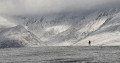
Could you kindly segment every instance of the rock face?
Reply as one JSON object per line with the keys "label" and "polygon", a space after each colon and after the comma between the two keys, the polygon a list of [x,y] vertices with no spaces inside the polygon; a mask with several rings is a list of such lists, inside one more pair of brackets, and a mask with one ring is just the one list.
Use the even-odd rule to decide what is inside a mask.
{"label": "rock face", "polygon": [[[15,22],[13,23],[17,26],[11,26],[7,27],[1,26],[0,39],[1,39],[0,42],[2,44],[9,45],[10,42],[11,43],[15,43],[14,47],[15,46],[20,47],[24,46],[29,47],[49,46],[87,46],[89,40],[91,41],[91,45],[101,46],[108,45],[119,45],[120,43],[119,36],[120,38],[120,9],[114,8],[116,9],[108,9],[100,10],[85,16],[82,16],[78,14],[64,14],[39,16],[8,16],[10,17],[5,19],[10,21],[7,22]],[[23,22],[18,22],[18,21],[22,21]],[[12,45],[8,46],[11,47],[11,46]],[[2,46],[0,47],[5,47],[3,46]],[[11,25],[10,23],[9,25]],[[8,26],[7,24],[6,26]],[[7,43],[8,41],[9,43]]]}

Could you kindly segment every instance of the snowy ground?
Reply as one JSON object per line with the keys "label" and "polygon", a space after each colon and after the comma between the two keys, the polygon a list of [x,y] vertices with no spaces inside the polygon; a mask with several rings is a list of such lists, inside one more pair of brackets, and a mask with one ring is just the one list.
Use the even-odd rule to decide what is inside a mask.
{"label": "snowy ground", "polygon": [[96,46],[92,47],[84,47],[70,46],[68,47],[49,47],[33,48],[16,48],[4,49],[0,49],[0,63],[120,63],[120,47],[94,47]]}

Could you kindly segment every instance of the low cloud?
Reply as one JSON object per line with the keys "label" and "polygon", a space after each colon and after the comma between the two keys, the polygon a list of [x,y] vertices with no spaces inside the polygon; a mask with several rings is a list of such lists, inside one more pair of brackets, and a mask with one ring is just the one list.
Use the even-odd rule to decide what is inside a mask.
{"label": "low cloud", "polygon": [[111,4],[116,4],[116,3],[120,4],[120,1],[118,0],[0,0],[0,14],[16,15],[32,14],[47,14],[52,13],[67,12],[71,12],[78,11],[89,10],[104,6],[104,5],[108,5],[109,6]]}

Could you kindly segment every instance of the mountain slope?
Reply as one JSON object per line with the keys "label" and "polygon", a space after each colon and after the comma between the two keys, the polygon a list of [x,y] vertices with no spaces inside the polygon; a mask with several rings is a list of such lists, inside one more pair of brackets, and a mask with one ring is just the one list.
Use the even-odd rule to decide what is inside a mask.
{"label": "mountain slope", "polygon": [[[110,9],[108,10],[98,11],[94,13],[92,13],[89,15],[85,17],[83,17],[85,18],[77,22],[78,23],[74,25],[70,28],[65,31],[63,31],[63,32],[56,35],[52,37],[49,37],[51,38],[47,40],[49,41],[45,41],[50,45],[56,46],[64,46],[68,45],[66,46],[75,45],[89,45],[87,44],[88,42],[89,40],[93,41],[90,39],[86,39],[86,36],[87,37],[91,37],[92,35],[96,35],[100,33],[101,32],[96,33],[96,32],[105,27],[108,23],[113,23],[111,24],[115,23],[114,20],[113,16],[114,17],[117,17],[115,16],[119,14],[119,9]],[[81,40],[84,40],[85,39],[87,40],[82,43],[87,43],[85,44],[79,44],[77,43],[81,43]],[[117,32],[116,31],[118,30],[114,30],[115,28],[110,27],[110,30]],[[110,31],[104,31],[103,31],[105,33]],[[98,41],[102,44],[101,45],[105,43],[101,43],[101,41]],[[118,22],[120,21],[116,21]],[[117,23],[119,24],[120,24],[120,23]],[[105,30],[107,30],[106,28]],[[94,42],[93,43],[94,45]]]}
{"label": "mountain slope", "polygon": [[43,41],[38,40],[38,38],[32,33],[26,29],[21,25],[19,25],[11,28],[9,28],[5,29],[0,32],[0,47],[3,48],[9,47],[7,48],[12,47],[39,47],[44,45],[41,43]]}
{"label": "mountain slope", "polygon": [[93,31],[90,35],[89,33],[89,37],[88,35],[85,39],[81,40],[75,44],[75,46],[78,45],[88,45],[88,40],[91,40],[92,41],[92,45],[97,45],[102,46],[100,45],[104,46],[108,45],[106,46],[110,45],[108,46],[112,45],[113,46],[120,45],[119,37],[120,37],[119,33],[120,31],[120,19],[119,21],[120,17],[120,12],[115,13],[111,14],[109,18],[105,21],[101,27],[94,32]]}

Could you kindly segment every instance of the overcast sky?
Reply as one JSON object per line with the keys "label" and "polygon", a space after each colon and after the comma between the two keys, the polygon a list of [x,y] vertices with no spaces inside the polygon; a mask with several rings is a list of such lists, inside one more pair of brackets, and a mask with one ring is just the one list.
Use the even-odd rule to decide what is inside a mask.
{"label": "overcast sky", "polygon": [[32,14],[45,14],[52,13],[67,12],[71,12],[78,11],[89,10],[101,7],[104,6],[102,7],[109,5],[107,6],[111,5],[112,6],[114,4],[120,4],[120,0],[0,0],[0,14],[3,14],[16,15]]}

